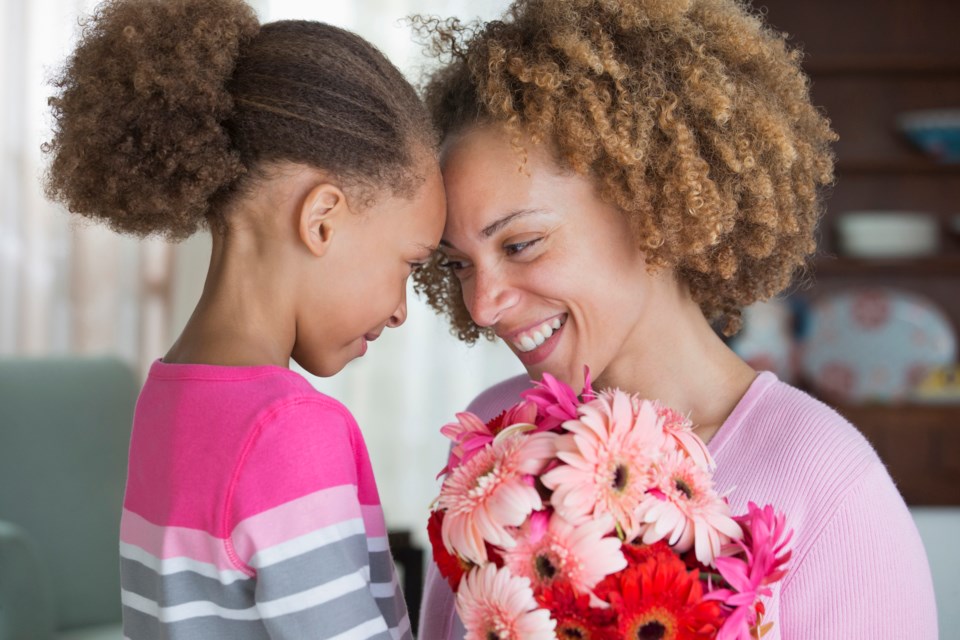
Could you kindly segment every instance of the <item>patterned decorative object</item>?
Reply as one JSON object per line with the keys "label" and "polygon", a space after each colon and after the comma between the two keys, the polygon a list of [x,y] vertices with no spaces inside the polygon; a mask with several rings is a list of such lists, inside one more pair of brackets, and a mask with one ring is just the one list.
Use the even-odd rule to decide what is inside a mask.
{"label": "patterned decorative object", "polygon": [[773,299],[748,306],[743,311],[743,330],[730,341],[731,348],[754,369],[760,371],[766,370],[775,373],[780,380],[791,383],[795,376],[795,347],[793,339],[793,312],[788,303],[782,300]]}
{"label": "patterned decorative object", "polygon": [[942,311],[931,302],[917,295],[888,288],[865,288],[845,291],[823,297],[813,305],[810,315],[809,335],[801,356],[801,367],[805,380],[819,392],[832,398],[850,402],[895,402],[907,398],[912,389],[933,369],[954,362],[956,357],[956,338],[949,321]]}

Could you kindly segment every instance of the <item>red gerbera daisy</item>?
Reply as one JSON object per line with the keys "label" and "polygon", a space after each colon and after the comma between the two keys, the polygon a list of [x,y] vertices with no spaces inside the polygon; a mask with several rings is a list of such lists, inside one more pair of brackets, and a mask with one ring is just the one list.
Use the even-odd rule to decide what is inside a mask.
{"label": "red gerbera daisy", "polygon": [[431,545],[434,559],[441,574],[448,582],[454,591],[458,588],[461,578],[474,565],[460,557],[447,551],[441,537],[441,529],[445,511],[438,509],[431,512],[427,527],[428,535]]}
{"label": "red gerbera daisy", "polygon": [[540,605],[550,611],[550,615],[557,623],[555,633],[558,640],[619,640],[615,630],[615,612],[611,609],[602,609],[590,606],[590,595],[577,593],[571,584],[561,582],[557,582],[535,591],[535,598]]}
{"label": "red gerbera daisy", "polygon": [[628,555],[631,566],[615,576],[615,581],[605,581],[603,585],[605,593],[618,617],[618,630],[621,638],[632,640],[692,640],[712,638],[723,622],[721,608],[710,601],[703,601],[702,587],[696,571],[688,572],[682,560],[674,553],[651,545],[632,550]]}

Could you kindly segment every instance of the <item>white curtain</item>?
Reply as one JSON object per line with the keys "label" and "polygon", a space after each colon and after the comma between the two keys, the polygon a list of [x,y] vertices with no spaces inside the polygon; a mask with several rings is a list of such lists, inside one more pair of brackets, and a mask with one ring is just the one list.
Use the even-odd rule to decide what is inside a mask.
{"label": "white curtain", "polygon": [[0,144],[3,150],[0,173],[0,355],[98,354],[109,353],[119,355],[142,371],[170,336],[171,278],[175,249],[158,240],[142,241],[120,237],[98,226],[70,219],[63,209],[44,200],[40,184],[45,162],[39,146],[50,137],[50,119],[46,101],[51,92],[49,81],[70,51],[77,34],[79,17],[88,13],[96,3],[88,0],[18,0],[0,5],[0,89]]}
{"label": "white curtain", "polygon": [[[52,93],[48,81],[76,42],[79,17],[90,13],[97,0],[7,0],[0,4],[0,228],[0,355],[113,354],[122,357],[143,374],[151,361],[162,355],[185,322],[200,294],[207,267],[209,237],[200,235],[174,247],[157,240],[140,241],[117,235],[97,225],[79,222],[43,198],[40,186],[44,160],[39,147],[51,134],[46,98]],[[426,547],[425,525],[429,504],[440,487],[433,477],[444,464],[447,446],[437,430],[490,383],[523,371],[503,345],[480,344],[468,349],[449,334],[448,327],[410,292],[408,321],[401,329],[386,331],[365,356],[331,379],[308,378],[319,389],[341,400],[353,411],[366,437],[390,528],[411,529],[416,540]],[[501,12],[506,0],[253,0],[262,22],[290,18],[322,20],[357,32],[375,44],[415,82],[429,64],[402,18],[415,13],[490,19]]]}

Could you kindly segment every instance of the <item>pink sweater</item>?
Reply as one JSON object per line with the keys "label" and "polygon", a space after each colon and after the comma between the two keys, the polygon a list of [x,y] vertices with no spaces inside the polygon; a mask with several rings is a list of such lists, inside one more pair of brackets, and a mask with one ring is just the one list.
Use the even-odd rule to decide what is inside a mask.
{"label": "pink sweater", "polygon": [[120,537],[121,574],[124,636],[129,639],[216,640],[335,638],[393,640],[411,637],[409,620],[387,544],[386,528],[363,437],[350,413],[338,402],[316,391],[298,373],[276,366],[232,367],[155,363],[140,395],[134,421]]}
{"label": "pink sweater", "polygon": [[[937,620],[931,576],[923,545],[906,506],[880,459],[859,432],[830,408],[766,372],[759,375],[708,446],[718,465],[714,477],[718,491],[728,493],[734,513],[744,513],[748,502],[769,503],[786,514],[789,526],[794,529],[793,555],[788,574],[776,587],[767,605],[767,619],[776,623],[764,640],[901,640],[906,638],[936,640]],[[453,593],[434,565],[429,567],[420,620],[421,640],[461,640],[465,633],[454,609]],[[486,421],[517,400],[529,383],[522,375],[486,390],[469,408]]]}

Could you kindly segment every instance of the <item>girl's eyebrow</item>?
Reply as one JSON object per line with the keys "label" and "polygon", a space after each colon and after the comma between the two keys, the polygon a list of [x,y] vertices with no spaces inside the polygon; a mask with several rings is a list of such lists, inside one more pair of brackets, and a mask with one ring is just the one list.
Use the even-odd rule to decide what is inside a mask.
{"label": "girl's eyebrow", "polygon": [[[543,209],[529,208],[513,210],[489,224],[480,231],[479,236],[484,239],[489,238],[515,220],[526,216],[544,214],[548,212]],[[456,249],[451,243],[442,238],[439,243],[441,247]]]}

